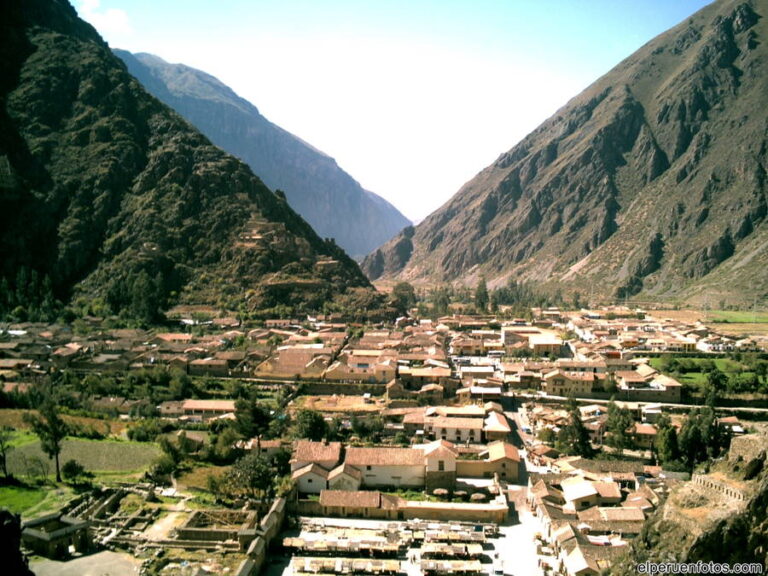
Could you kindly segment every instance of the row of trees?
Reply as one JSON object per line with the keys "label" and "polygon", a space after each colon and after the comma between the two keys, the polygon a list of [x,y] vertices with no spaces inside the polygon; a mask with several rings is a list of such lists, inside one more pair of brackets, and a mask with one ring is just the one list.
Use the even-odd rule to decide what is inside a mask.
{"label": "row of trees", "polygon": [[[698,465],[710,459],[717,458],[727,450],[730,444],[730,436],[726,429],[718,425],[714,410],[709,406],[691,409],[679,433],[668,416],[662,415],[656,424],[658,431],[653,449],[656,460],[668,469],[691,471]],[[589,458],[595,456],[596,452],[590,441],[589,433],[582,421],[577,405],[572,399],[568,405],[569,420],[567,424],[561,427],[557,434],[551,431],[540,433],[540,439],[554,443],[556,449],[566,454]],[[634,425],[634,419],[630,411],[612,401],[607,404],[607,417],[603,442],[619,454],[634,446],[631,431]]]}

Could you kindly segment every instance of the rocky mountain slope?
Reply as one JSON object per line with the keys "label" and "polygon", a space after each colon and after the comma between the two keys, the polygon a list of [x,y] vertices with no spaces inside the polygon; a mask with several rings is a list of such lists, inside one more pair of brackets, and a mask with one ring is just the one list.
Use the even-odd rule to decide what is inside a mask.
{"label": "rocky mountain slope", "polygon": [[350,254],[362,257],[387,241],[410,223],[396,208],[382,198],[364,189],[331,158],[264,118],[255,106],[237,95],[228,87],[208,74],[181,64],[171,64],[154,55],[114,50],[126,64],[129,71],[154,95],[189,121],[218,146],[245,161],[264,181],[270,188],[284,191],[291,206],[309,222],[321,237],[331,237]]}
{"label": "rocky mountain slope", "polygon": [[0,279],[4,297],[11,293],[22,306],[34,306],[42,282],[64,301],[72,300],[96,313],[122,312],[148,320],[173,302],[207,303],[230,309],[261,310],[281,305],[318,309],[351,288],[371,289],[358,267],[335,243],[322,240],[280,195],[273,194],[242,162],[218,149],[174,112],[144,91],[90,25],[80,20],[66,0],[28,0],[3,4],[0,18]]}
{"label": "rocky mountain slope", "polygon": [[460,189],[453,198],[414,229],[408,229],[365,259],[364,270],[372,280],[381,277],[420,282],[460,282],[472,284],[484,275],[492,287],[511,279],[536,281],[550,287],[607,297],[638,296],[655,299],[741,303],[768,295],[768,248],[766,169],[768,162],[768,13],[765,1],[719,0],[652,41],[610,71]]}

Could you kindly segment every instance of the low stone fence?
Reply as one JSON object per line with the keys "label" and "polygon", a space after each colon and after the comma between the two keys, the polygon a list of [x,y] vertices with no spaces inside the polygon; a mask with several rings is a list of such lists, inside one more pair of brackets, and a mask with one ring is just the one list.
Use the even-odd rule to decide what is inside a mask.
{"label": "low stone fence", "polygon": [[710,476],[698,474],[692,474],[692,480],[693,484],[705,492],[711,494],[716,497],[723,496],[733,501],[741,502],[746,500],[744,493],[736,487],[728,485],[728,484],[715,479]]}

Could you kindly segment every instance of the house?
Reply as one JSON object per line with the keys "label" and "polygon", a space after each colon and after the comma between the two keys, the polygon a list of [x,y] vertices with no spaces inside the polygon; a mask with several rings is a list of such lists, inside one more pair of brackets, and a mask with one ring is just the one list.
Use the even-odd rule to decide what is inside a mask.
{"label": "house", "polygon": [[453,444],[444,440],[438,440],[429,444],[424,448],[425,462],[425,486],[428,492],[438,488],[443,488],[452,490],[455,484],[456,476],[456,466],[457,450]]}
{"label": "house", "polygon": [[380,447],[374,448],[350,447],[346,449],[345,464],[358,468],[363,473],[362,486],[367,488],[384,487],[403,487],[422,488],[425,484],[425,457],[423,449],[411,448],[400,448]]}
{"label": "house", "polygon": [[543,376],[542,389],[548,394],[556,396],[587,396],[591,394],[596,383],[597,375],[591,372],[579,372],[567,373],[557,368]]}
{"label": "house", "polygon": [[188,365],[188,373],[193,376],[204,376],[225,377],[229,375],[229,366],[227,360],[214,357],[205,358],[192,360]]}
{"label": "house", "polygon": [[456,465],[456,473],[458,478],[491,478],[496,474],[502,482],[513,483],[519,481],[521,460],[517,449],[514,445],[500,441],[496,441],[489,444],[486,450],[477,454],[481,459],[458,459]]}
{"label": "house", "polygon": [[328,473],[328,489],[333,490],[355,491],[359,490],[362,480],[362,472],[358,469],[345,463],[335,468]]}
{"label": "house", "polygon": [[435,439],[445,440],[455,443],[478,443],[483,441],[484,420],[480,418],[455,418],[438,416],[434,418],[428,423],[427,428],[432,434]]}
{"label": "house", "polygon": [[324,516],[345,517],[380,518],[397,518],[399,501],[397,497],[382,494],[377,491],[356,491],[322,490],[319,502]]}
{"label": "house", "polygon": [[315,463],[311,463],[292,472],[291,477],[297,487],[299,493],[314,494],[319,494],[328,487],[328,477],[329,473],[326,469]]}
{"label": "house", "polygon": [[22,524],[22,541],[25,546],[40,555],[48,558],[59,559],[69,557],[71,548],[80,553],[89,552],[93,545],[92,538],[89,532],[90,523],[58,512],[27,521]]}
{"label": "house", "polygon": [[629,429],[629,433],[632,439],[634,446],[641,449],[650,449],[653,447],[658,432],[656,428],[653,424],[638,423],[634,423],[632,427]]}
{"label": "house", "polygon": [[518,451],[516,447],[508,442],[500,441],[494,441],[488,445],[487,452],[487,461],[491,472],[498,475],[500,480],[503,482],[513,483],[518,481],[520,474],[520,469],[521,459]]}
{"label": "house", "polygon": [[487,441],[493,441],[497,440],[506,441],[511,431],[511,427],[506,417],[500,412],[490,411],[484,421],[484,425],[483,429],[485,437]]}
{"label": "house", "polygon": [[183,416],[194,417],[205,420],[223,416],[235,412],[235,400],[203,400],[189,399],[182,401],[181,409]]}
{"label": "house", "polygon": [[580,476],[574,476],[566,479],[561,482],[561,486],[565,503],[563,509],[570,512],[575,512],[598,504],[598,492],[593,483]]}

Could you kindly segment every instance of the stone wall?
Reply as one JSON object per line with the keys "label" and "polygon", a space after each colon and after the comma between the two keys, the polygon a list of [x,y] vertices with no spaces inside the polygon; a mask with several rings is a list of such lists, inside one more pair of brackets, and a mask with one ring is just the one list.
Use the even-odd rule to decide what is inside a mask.
{"label": "stone wall", "polygon": [[267,556],[270,545],[272,541],[279,533],[282,528],[285,518],[287,507],[287,503],[285,498],[277,498],[267,513],[259,524],[258,535],[250,544],[247,551],[247,558],[243,561],[235,572],[235,576],[258,576]]}
{"label": "stone wall", "polygon": [[711,476],[698,474],[693,474],[692,479],[693,483],[698,489],[714,499],[726,498],[726,499],[737,502],[742,502],[746,500],[744,493],[738,488],[715,479]]}
{"label": "stone wall", "polygon": [[351,383],[329,382],[302,382],[302,394],[309,395],[362,395],[369,392],[372,396],[383,396],[386,392],[386,384],[366,383]]}
{"label": "stone wall", "polygon": [[760,434],[751,434],[732,438],[728,456],[729,461],[736,461],[740,459],[744,462],[748,462],[759,457],[762,452],[768,451],[768,436]]}

